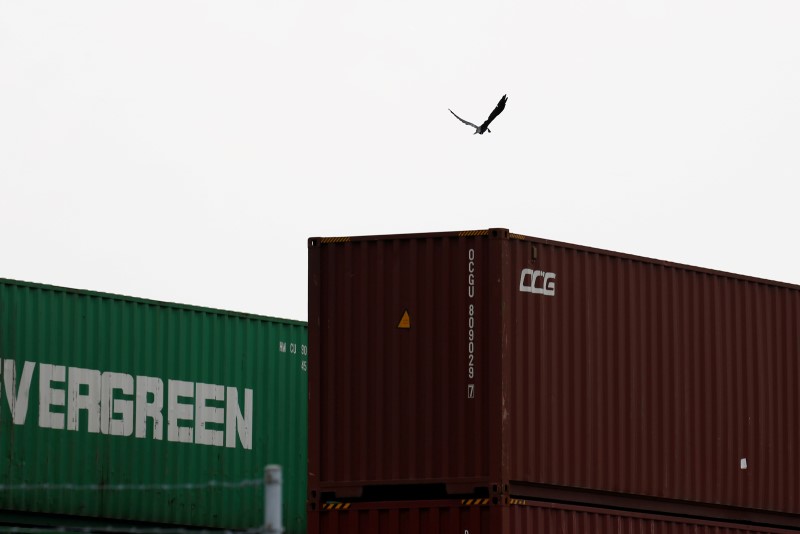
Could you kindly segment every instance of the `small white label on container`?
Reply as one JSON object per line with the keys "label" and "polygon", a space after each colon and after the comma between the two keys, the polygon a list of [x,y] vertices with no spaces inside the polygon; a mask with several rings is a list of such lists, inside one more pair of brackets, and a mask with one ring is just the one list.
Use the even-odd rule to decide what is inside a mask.
{"label": "small white label on container", "polygon": [[747,459],[745,458],[741,458],[740,461],[740,467],[742,470],[746,470],[747,468]]}

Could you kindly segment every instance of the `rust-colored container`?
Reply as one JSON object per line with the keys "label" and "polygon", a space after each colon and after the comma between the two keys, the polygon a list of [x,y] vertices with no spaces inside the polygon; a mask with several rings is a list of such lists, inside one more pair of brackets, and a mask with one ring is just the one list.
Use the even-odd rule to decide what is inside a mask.
{"label": "rust-colored container", "polygon": [[750,534],[761,533],[786,534],[797,531],[729,522],[720,522],[645,513],[639,513],[599,508],[556,504],[514,499],[503,505],[474,504],[477,500],[374,502],[355,504],[334,503],[325,505],[320,511],[308,514],[309,534],[550,534]]}
{"label": "rust-colored container", "polygon": [[514,234],[502,228],[483,231],[309,240],[309,497],[312,504],[326,498],[392,499],[423,495],[427,498],[458,494],[530,497],[731,518],[745,510],[760,512],[768,523],[796,524],[800,501],[800,287]]}

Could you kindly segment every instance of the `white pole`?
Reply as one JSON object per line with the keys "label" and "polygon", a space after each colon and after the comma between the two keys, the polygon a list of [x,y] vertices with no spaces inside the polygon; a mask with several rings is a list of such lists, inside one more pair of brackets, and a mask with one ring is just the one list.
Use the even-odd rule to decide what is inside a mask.
{"label": "white pole", "polygon": [[265,467],[264,482],[265,482],[264,503],[264,532],[269,533],[284,533],[282,522],[282,471],[280,465],[269,465]]}

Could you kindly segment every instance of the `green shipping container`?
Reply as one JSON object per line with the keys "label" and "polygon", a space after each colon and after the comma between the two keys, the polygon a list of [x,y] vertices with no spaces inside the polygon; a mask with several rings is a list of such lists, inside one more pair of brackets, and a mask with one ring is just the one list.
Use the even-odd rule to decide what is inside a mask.
{"label": "green shipping container", "polygon": [[287,533],[305,533],[307,445],[307,326],[302,322],[0,279],[0,520],[25,512],[209,527],[252,528],[263,524],[264,466],[278,463],[283,469],[283,519]]}

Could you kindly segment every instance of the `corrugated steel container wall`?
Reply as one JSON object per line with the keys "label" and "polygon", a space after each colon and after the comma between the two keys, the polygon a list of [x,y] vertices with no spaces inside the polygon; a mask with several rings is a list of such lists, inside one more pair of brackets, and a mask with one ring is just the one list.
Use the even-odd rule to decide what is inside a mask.
{"label": "corrugated steel container wall", "polygon": [[[317,321],[309,331],[313,357],[308,377],[312,384],[309,410],[311,435],[309,466],[312,487],[328,488],[377,482],[390,483],[448,480],[452,483],[481,483],[491,475],[490,441],[500,428],[490,428],[491,397],[487,392],[493,367],[483,364],[490,349],[488,327],[491,321],[488,290],[490,241],[478,236],[459,238],[434,236],[416,239],[361,240],[343,244],[321,243],[310,247],[310,321]],[[468,346],[471,342],[478,372],[473,378],[477,393],[467,401]],[[397,327],[407,311],[411,328]],[[468,321],[473,321],[472,340],[467,334]],[[499,463],[493,469],[499,478]],[[470,291],[467,275],[474,285]],[[467,260],[471,249],[474,260]]]}
{"label": "corrugated steel container wall", "polygon": [[[800,514],[798,455],[800,447],[800,287],[511,234],[502,229],[476,232],[309,240],[310,368],[309,489],[313,500],[328,491],[341,497],[359,495],[358,488],[440,482],[451,491],[487,487],[489,493],[560,499],[569,490],[569,500],[606,504],[622,495],[641,500],[623,505],[667,510],[666,502],[691,503],[714,508],[697,512],[730,519],[738,509]],[[410,315],[410,329],[397,328],[405,309]],[[776,524],[795,520],[775,516]]]}
{"label": "corrugated steel container wall", "polygon": [[[210,481],[235,482],[262,479],[265,464],[282,464],[284,472],[284,517],[288,532],[305,532],[306,414],[307,385],[306,362],[307,329],[305,323],[0,279],[0,347],[2,394],[0,401],[0,481],[6,485],[37,484],[54,485],[50,488],[0,490],[0,509],[230,528],[259,526],[263,520],[263,486],[259,483],[239,487],[157,488],[146,491],[114,490],[113,485],[205,484]],[[252,392],[252,405],[248,416],[248,391]],[[62,485],[100,485],[81,489]]]}
{"label": "corrugated steel container wall", "polygon": [[346,505],[330,505],[331,508],[309,513],[309,534],[465,534],[540,534],[544,533],[579,534],[752,534],[760,533],[785,534],[795,531],[725,522],[707,521],[662,515],[617,511],[609,509],[554,504],[514,499],[513,504],[476,506],[457,501],[383,502]]}
{"label": "corrugated steel container wall", "polygon": [[[796,287],[542,241],[510,239],[504,300],[509,303],[506,392],[509,409],[509,477],[516,480],[755,509],[800,513],[798,458],[800,443],[800,290]],[[554,296],[519,291],[523,268],[556,273]],[[530,261],[532,245],[537,248],[538,260]]]}

